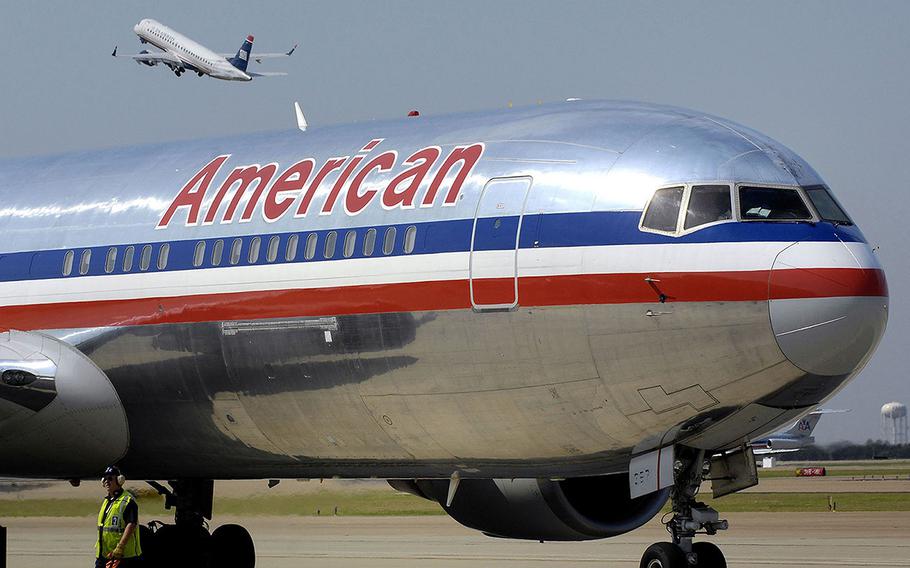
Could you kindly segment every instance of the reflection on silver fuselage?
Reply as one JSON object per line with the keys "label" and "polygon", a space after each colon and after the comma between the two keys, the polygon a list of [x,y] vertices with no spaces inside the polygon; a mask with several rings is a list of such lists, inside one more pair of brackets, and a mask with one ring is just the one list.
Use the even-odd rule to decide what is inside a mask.
{"label": "reflection on silver fuselage", "polygon": [[[887,299],[883,278],[858,229],[814,220],[804,223],[724,222],[682,236],[645,234],[634,225],[656,187],[700,182],[768,184],[801,187],[823,183],[808,165],[784,148],[744,128],[737,133],[709,119],[674,109],[622,103],[588,103],[573,107],[544,106],[507,116],[483,115],[395,125],[369,125],[365,134],[346,130],[307,140],[308,150],[282,135],[260,141],[249,157],[232,157],[234,165],[280,161],[284,167],[325,141],[321,156],[344,155],[385,128],[383,145],[404,155],[433,141],[444,147],[481,140],[485,151],[454,206],[385,211],[376,206],[355,217],[331,215],[281,220],[266,229],[261,223],[154,228],[171,197],[189,177],[231,141],[163,153],[152,170],[165,178],[125,191],[126,215],[112,213],[110,204],[73,209],[72,231],[60,243],[33,228],[43,211],[26,197],[12,199],[0,226],[20,241],[12,251],[111,246],[110,233],[130,227],[129,243],[204,239],[273,234],[309,231],[418,223],[418,247],[412,256],[281,263],[290,285],[318,289],[307,297],[267,287],[244,289],[242,307],[231,293],[201,301],[162,292],[126,315],[111,301],[102,317],[90,302],[65,304],[67,322],[84,317],[86,325],[36,326],[78,348],[109,378],[127,418],[129,441],[121,464],[134,477],[448,477],[454,470],[475,477],[570,477],[625,471],[631,454],[676,442],[710,450],[734,447],[791,420],[830,396],[864,365],[885,329]],[[473,220],[490,179],[528,179],[518,210],[518,252],[469,248],[438,254],[419,249],[432,241],[437,221]],[[345,261],[379,278],[409,262],[431,275],[411,292],[392,291],[384,282],[348,287],[328,309],[318,283]],[[473,306],[477,271],[511,265],[518,278],[505,274],[507,303],[517,293],[516,307]],[[62,470],[40,452],[21,454],[1,473],[76,477],[99,468],[94,462]],[[185,282],[210,273],[206,286],[231,285],[231,274],[261,274],[261,285],[279,268],[275,265],[187,270]],[[102,210],[111,226],[85,236],[81,228],[97,220]],[[455,237],[472,244],[474,225],[465,222]],[[18,303],[4,314],[30,322]],[[141,275],[86,276],[104,282]],[[12,447],[0,436],[0,458]],[[494,212],[515,203],[489,203]],[[233,317],[210,317],[220,309]],[[52,312],[39,306],[28,314]]]}

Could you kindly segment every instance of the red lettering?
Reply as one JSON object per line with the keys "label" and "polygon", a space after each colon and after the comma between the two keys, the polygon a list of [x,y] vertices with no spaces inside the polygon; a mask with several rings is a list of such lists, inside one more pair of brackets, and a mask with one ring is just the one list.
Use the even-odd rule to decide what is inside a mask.
{"label": "red lettering", "polygon": [[[406,208],[413,207],[415,198],[420,185],[440,154],[440,149],[436,147],[430,147],[419,150],[406,159],[402,164],[415,166],[406,170],[394,178],[385,189],[382,196],[382,203],[385,208],[392,208],[398,206]],[[411,181],[402,191],[396,189],[407,180]]]}
{"label": "red lettering", "polygon": [[381,138],[379,139],[373,139],[361,149],[361,152],[367,152],[373,149],[380,143],[385,139]]}
{"label": "red lettering", "polygon": [[350,175],[357,166],[363,160],[364,156],[355,156],[348,164],[336,181],[326,199],[322,209],[321,214],[331,214],[338,196],[344,184]]}
{"label": "red lettering", "polygon": [[190,207],[187,217],[187,226],[197,225],[202,202],[209,186],[222,165],[230,155],[221,155],[212,160],[191,178],[184,186],[171,203],[159,222],[156,228],[166,228],[179,207]]}
{"label": "red lettering", "polygon": [[379,155],[366,164],[353,179],[347,191],[345,202],[346,211],[353,215],[358,213],[366,207],[378,192],[378,189],[366,189],[361,195],[360,187],[366,177],[374,170],[380,172],[389,171],[394,167],[397,156],[397,152],[391,151]]}
{"label": "red lettering", "polygon": [[302,190],[308,178],[315,166],[315,162],[311,157],[291,166],[278,177],[269,189],[263,204],[263,216],[267,222],[274,222],[284,215],[291,206],[296,197],[287,196],[280,198],[281,192],[297,192]]}
{"label": "red lettering", "polygon": [[323,165],[308,188],[295,214],[296,217],[305,216],[311,203],[317,189],[326,176],[331,172],[341,167],[347,159],[346,157],[328,159]]}
{"label": "red lettering", "polygon": [[468,146],[463,146],[454,148],[438,171],[423,200],[422,207],[432,206],[440,187],[450,171],[457,163],[461,162],[461,166],[444,200],[444,205],[454,205],[458,197],[463,183],[483,153],[484,146],[481,142]]}
{"label": "red lettering", "polygon": [[223,217],[221,222],[231,222],[238,206],[246,190],[253,182],[257,182],[256,188],[242,217],[241,221],[249,221],[256,203],[268,182],[277,170],[277,163],[272,163],[262,167],[257,164],[235,168],[222,184],[208,210],[203,223],[208,224],[212,223],[223,200],[228,191],[235,183],[239,184],[229,205]]}

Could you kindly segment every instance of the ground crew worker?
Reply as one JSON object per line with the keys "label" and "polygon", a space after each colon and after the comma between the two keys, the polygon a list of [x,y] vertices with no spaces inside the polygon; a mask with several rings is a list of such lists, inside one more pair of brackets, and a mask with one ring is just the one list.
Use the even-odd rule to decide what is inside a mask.
{"label": "ground crew worker", "polygon": [[138,506],[132,494],[123,490],[124,476],[117,466],[109,466],[103,474],[102,483],[107,491],[107,495],[102,502],[98,517],[98,536],[95,547],[96,557],[95,568],[129,568],[138,564],[141,557],[138,526]]}

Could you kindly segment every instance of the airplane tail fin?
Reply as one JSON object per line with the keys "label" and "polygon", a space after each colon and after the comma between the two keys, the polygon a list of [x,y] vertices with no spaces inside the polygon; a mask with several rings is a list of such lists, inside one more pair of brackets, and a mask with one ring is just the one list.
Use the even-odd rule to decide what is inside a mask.
{"label": "airplane tail fin", "polygon": [[254,39],[254,36],[248,35],[244,42],[238,51],[235,57],[231,58],[228,60],[233,66],[242,71],[246,71]]}
{"label": "airplane tail fin", "polygon": [[813,411],[794,424],[786,433],[797,438],[810,438],[814,429],[822,415],[849,412],[849,409],[826,409],[820,408]]}
{"label": "airplane tail fin", "polygon": [[811,437],[812,433],[820,418],[822,413],[814,411],[795,423],[786,433],[787,434],[795,438],[807,438]]}

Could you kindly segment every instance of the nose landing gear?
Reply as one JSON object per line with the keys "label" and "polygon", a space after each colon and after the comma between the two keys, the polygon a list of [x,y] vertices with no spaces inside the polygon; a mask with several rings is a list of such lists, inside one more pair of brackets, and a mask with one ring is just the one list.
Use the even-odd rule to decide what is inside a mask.
{"label": "nose landing gear", "polygon": [[694,499],[705,475],[710,471],[711,461],[705,459],[705,451],[679,447],[674,465],[674,485],[671,490],[672,518],[665,524],[672,537],[672,542],[656,543],[647,548],[640,562],[640,568],[726,568],[726,560],[720,549],[711,542],[701,542],[693,543],[693,537],[697,534],[713,535],[728,528],[728,521],[719,519],[717,511]]}
{"label": "nose landing gear", "polygon": [[255,568],[255,548],[251,537],[246,529],[239,525],[229,524],[218,527],[210,535],[207,523],[212,517],[213,491],[213,480],[179,480],[169,481],[170,489],[154,481],[147,482],[165,497],[165,509],[175,508],[175,522],[171,525],[152,520],[148,527],[140,527],[140,541],[146,565],[150,568]]}

